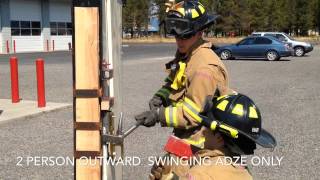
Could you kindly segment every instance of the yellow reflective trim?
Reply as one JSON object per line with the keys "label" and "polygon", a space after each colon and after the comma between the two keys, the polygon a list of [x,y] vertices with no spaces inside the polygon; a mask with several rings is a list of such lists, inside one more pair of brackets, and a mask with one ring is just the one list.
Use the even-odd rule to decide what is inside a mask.
{"label": "yellow reflective trim", "polygon": [[232,111],[232,113],[240,116],[243,116],[244,112],[243,111],[243,105],[241,104],[236,104]]}
{"label": "yellow reflective trim", "polygon": [[257,112],[255,108],[251,107],[249,107],[249,118],[258,118]]}
{"label": "yellow reflective trim", "polygon": [[217,105],[217,109],[219,109],[223,111],[225,111],[227,104],[228,106],[229,101],[225,100],[224,100]]}
{"label": "yellow reflective trim", "polygon": [[186,97],[184,99],[183,108],[188,114],[198,122],[201,123],[202,121],[202,119],[199,115],[198,117],[198,112],[199,114],[201,109],[193,102],[193,101]]}
{"label": "yellow reflective trim", "polygon": [[173,106],[179,107],[182,107],[183,106],[183,102],[181,101],[177,102],[175,102],[174,101]]}
{"label": "yellow reflective trim", "polygon": [[177,90],[184,85],[185,85],[186,76],[185,78],[184,74],[186,67],[186,63],[180,62],[179,62],[179,69],[176,74],[173,82],[171,85],[171,89],[172,88],[175,90]]}
{"label": "yellow reflective trim", "polygon": [[204,148],[204,143],[206,139],[204,137],[200,137],[199,140],[185,139],[184,140],[189,144],[196,146],[200,148]]}
{"label": "yellow reflective trim", "polygon": [[167,126],[170,127],[170,121],[169,108],[165,108],[165,117]]}
{"label": "yellow reflective trim", "polygon": [[222,125],[219,126],[220,129],[226,133],[228,133],[231,137],[235,138],[238,138],[238,131],[237,130],[222,124]]}
{"label": "yellow reflective trim", "polygon": [[201,5],[198,6],[202,14],[205,12],[205,8]]}
{"label": "yellow reflective trim", "polygon": [[196,18],[199,17],[199,13],[194,9],[191,10],[192,16],[192,18]]}
{"label": "yellow reflective trim", "polygon": [[183,106],[183,110],[185,111],[193,118],[198,122],[201,123],[202,121],[201,117],[196,114],[190,109],[186,106]]}
{"label": "yellow reflective trim", "polygon": [[173,107],[172,115],[173,119],[173,126],[176,127],[178,126],[177,119],[177,108],[175,107]]}
{"label": "yellow reflective trim", "polygon": [[185,9],[183,8],[177,8],[176,11],[177,11],[183,15],[184,17],[185,15]]}
{"label": "yellow reflective trim", "polygon": [[185,97],[184,100],[186,103],[187,103],[198,112],[200,112],[201,109],[191,100],[189,98]]}
{"label": "yellow reflective trim", "polygon": [[217,121],[213,121],[210,126],[211,131],[212,130],[215,130],[216,129],[218,124]]}
{"label": "yellow reflective trim", "polygon": [[229,95],[225,95],[218,97],[217,100],[218,101],[228,96]]}

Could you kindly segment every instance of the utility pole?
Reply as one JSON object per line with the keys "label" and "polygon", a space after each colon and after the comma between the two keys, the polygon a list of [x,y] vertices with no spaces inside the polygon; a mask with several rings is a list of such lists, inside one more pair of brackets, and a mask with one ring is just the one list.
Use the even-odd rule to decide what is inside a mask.
{"label": "utility pole", "polygon": [[121,57],[120,53],[122,29],[121,25],[122,5],[122,0],[73,0],[72,10],[73,32],[73,42],[74,46],[73,53],[73,78],[74,98],[73,103],[74,109],[74,155],[76,159],[74,169],[74,178],[77,179],[107,180],[122,180],[122,167],[118,166],[114,167],[106,162],[107,159],[112,158],[122,157],[123,153],[123,137],[122,128],[115,119],[120,115],[122,102],[121,97]]}

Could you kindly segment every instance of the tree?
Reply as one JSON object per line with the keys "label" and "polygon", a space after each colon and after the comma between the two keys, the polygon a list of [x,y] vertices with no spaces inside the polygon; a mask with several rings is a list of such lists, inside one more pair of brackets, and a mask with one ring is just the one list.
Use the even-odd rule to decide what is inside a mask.
{"label": "tree", "polygon": [[[206,8],[209,14],[218,14],[221,16],[216,25],[210,28],[209,31],[219,32],[223,34],[226,34],[230,32],[234,32],[240,35],[247,35],[254,31],[282,31],[298,35],[307,35],[309,30],[313,30],[318,29],[320,32],[320,0],[239,0],[199,0]],[[123,14],[123,25],[126,30],[130,28],[132,32],[136,29],[140,31],[143,26],[146,30],[149,21],[148,14],[148,10],[151,2],[157,4],[159,8],[158,16],[160,22],[163,22],[165,15],[165,2],[168,0],[127,0],[127,5],[124,9]],[[162,33],[163,35],[163,28],[160,28]],[[176,0],[177,3],[183,0]]]}
{"label": "tree", "polygon": [[122,15],[123,19],[123,28],[125,31],[130,30],[131,34],[131,38],[133,38],[134,32],[136,29],[139,35],[140,35],[142,27],[146,30],[148,29],[149,17],[148,19],[149,13],[149,8],[150,4],[149,0],[127,0],[126,6],[123,9]]}

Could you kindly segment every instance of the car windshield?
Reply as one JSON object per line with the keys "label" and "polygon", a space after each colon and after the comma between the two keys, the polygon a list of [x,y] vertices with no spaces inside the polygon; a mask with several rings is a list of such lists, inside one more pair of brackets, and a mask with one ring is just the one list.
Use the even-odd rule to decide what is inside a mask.
{"label": "car windshield", "polygon": [[289,35],[285,33],[284,33],[290,40],[294,40],[294,38]]}

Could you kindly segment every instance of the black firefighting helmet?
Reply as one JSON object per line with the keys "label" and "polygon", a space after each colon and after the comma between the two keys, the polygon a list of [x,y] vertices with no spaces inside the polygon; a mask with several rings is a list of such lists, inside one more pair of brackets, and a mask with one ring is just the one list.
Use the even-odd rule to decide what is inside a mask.
{"label": "black firefighting helmet", "polygon": [[196,0],[185,0],[172,6],[167,13],[165,20],[165,27],[166,33],[175,36],[179,38],[185,39],[189,38],[194,35],[198,32],[203,30],[212,25],[218,16],[214,16],[208,15],[207,11],[201,3]]}
{"label": "black firefighting helmet", "polygon": [[[232,138],[236,142],[240,135],[244,139],[250,140],[258,144],[263,147],[268,148],[274,148],[276,145],[276,141],[274,137],[268,132],[261,127],[262,123],[262,120],[260,112],[258,108],[252,100],[248,97],[242,94],[235,94],[229,95],[222,96],[208,100],[204,109],[206,116],[203,120],[209,125],[210,124],[211,129],[216,129]],[[210,123],[208,124],[208,120]]]}

